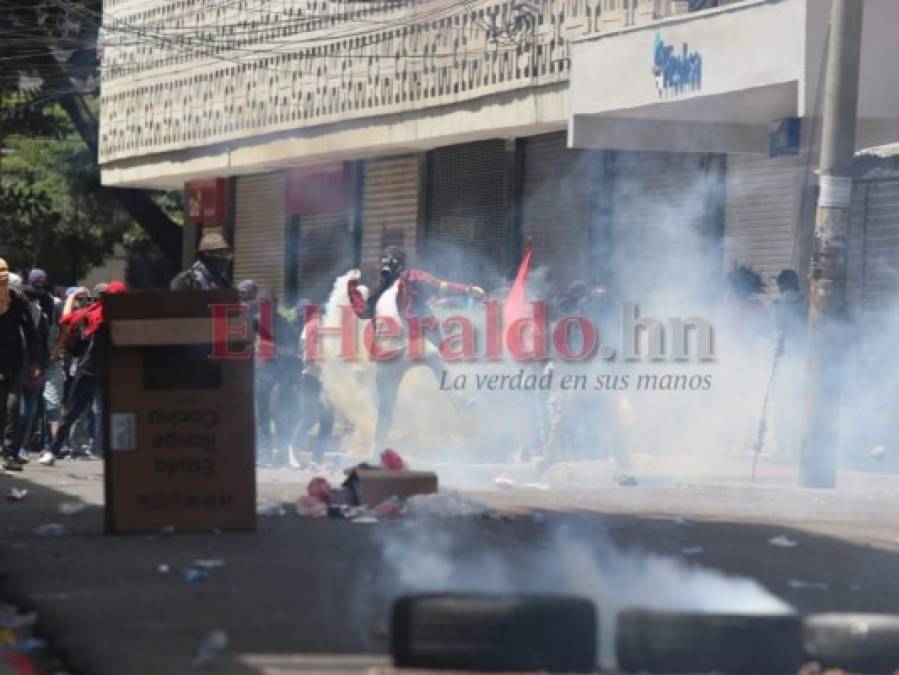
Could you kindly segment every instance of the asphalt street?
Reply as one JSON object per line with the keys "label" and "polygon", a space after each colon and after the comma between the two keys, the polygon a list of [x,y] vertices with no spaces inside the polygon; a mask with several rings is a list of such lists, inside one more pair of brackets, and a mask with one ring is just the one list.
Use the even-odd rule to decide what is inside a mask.
{"label": "asphalt street", "polygon": [[[813,492],[782,486],[717,485],[704,483],[628,488],[515,483],[463,495],[494,508],[491,516],[437,518],[408,517],[373,523],[304,519],[296,514],[291,503],[304,491],[309,473],[267,470],[259,473],[260,500],[286,502],[285,514],[260,516],[256,533],[185,533],[118,536],[102,535],[102,463],[69,461],[48,469],[30,465],[21,476],[0,475],[0,494],[14,487],[29,490],[24,500],[0,502],[4,535],[0,547],[0,598],[39,613],[38,630],[71,673],[109,675],[189,672],[197,645],[213,630],[225,631],[229,646],[205,671],[230,673],[357,672],[385,661],[387,616],[392,599],[401,593],[423,590],[551,590],[584,592],[620,604],[640,604],[680,588],[675,604],[727,603],[731,575],[754,580],[748,604],[775,597],[802,611],[847,610],[892,612],[899,608],[899,512],[892,477],[854,477],[837,492]],[[212,567],[206,581],[187,583],[183,572],[199,560]],[[57,537],[39,536],[34,530],[47,523],[62,523],[66,533]]]}

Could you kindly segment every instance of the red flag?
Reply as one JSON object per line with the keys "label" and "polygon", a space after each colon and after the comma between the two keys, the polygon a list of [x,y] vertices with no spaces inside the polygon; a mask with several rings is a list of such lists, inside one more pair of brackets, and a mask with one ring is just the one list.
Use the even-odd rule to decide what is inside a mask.
{"label": "red flag", "polygon": [[503,317],[505,326],[509,326],[514,321],[527,315],[527,309],[526,305],[527,299],[526,287],[532,256],[532,242],[529,237],[525,246],[525,251],[514,282],[504,305],[504,312]]}

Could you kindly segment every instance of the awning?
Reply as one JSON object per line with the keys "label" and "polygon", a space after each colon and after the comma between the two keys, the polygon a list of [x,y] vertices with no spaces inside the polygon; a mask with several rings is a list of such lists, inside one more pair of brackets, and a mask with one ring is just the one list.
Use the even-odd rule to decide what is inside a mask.
{"label": "awning", "polygon": [[[574,147],[633,150],[702,152],[768,152],[770,131],[782,120],[796,117],[810,120],[821,115],[823,68],[830,10],[829,0],[749,0],[739,3],[670,18],[581,40],[572,46],[571,105],[568,143]],[[858,147],[865,147],[899,140],[899,88],[893,84],[899,63],[899,51],[894,49],[892,32],[899,23],[899,4],[893,0],[866,0],[860,85]]]}

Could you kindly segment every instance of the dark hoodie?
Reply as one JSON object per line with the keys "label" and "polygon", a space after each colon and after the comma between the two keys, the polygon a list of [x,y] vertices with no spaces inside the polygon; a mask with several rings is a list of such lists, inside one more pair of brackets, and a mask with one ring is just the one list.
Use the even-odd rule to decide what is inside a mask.
{"label": "dark hoodie", "polygon": [[10,302],[8,310],[0,316],[0,375],[5,379],[19,378],[26,364],[26,355],[31,354],[40,354],[40,348],[39,339],[28,301],[16,292],[10,289]]}

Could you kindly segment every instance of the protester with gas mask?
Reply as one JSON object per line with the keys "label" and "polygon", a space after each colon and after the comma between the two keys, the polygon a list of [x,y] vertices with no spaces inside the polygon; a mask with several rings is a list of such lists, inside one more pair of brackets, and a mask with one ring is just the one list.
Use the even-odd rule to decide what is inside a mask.
{"label": "protester with gas mask", "polygon": [[[385,317],[392,318],[404,329],[403,334],[408,335],[408,321],[413,318],[424,319],[432,315],[427,303],[436,296],[444,295],[483,298],[485,294],[483,289],[474,285],[456,283],[438,279],[420,269],[406,267],[406,253],[396,245],[385,247],[379,262],[380,276],[378,285],[366,301],[358,288],[361,272],[354,270],[348,281],[348,293],[354,312],[361,318],[372,319]],[[406,358],[399,360],[377,362],[375,379],[378,399],[378,416],[375,435],[376,450],[380,451],[386,444],[399,387],[406,370],[419,362]],[[442,365],[436,352],[425,352],[423,363],[428,366],[439,380],[442,372]],[[401,349],[405,347],[405,337],[379,341],[383,349]],[[426,331],[427,336],[435,345],[438,338],[435,331]]]}
{"label": "protester with gas mask", "polygon": [[28,366],[31,379],[39,379],[41,375],[39,364],[30,358],[39,352],[39,342],[30,307],[25,299],[10,288],[10,271],[6,261],[0,258],[0,432],[2,436],[2,469],[9,471],[22,471],[22,464],[18,456],[20,432],[20,397],[22,389],[24,368]]}
{"label": "protester with gas mask", "polygon": [[170,285],[171,290],[207,290],[231,288],[231,265],[233,256],[231,248],[228,244],[223,235],[217,232],[207,232],[202,237],[198,247],[197,259],[191,267],[175,276]]}
{"label": "protester with gas mask", "polygon": [[[42,454],[39,463],[46,466],[51,466],[60,458],[63,445],[67,440],[71,428],[81,415],[87,410],[102,393],[101,383],[105,373],[106,361],[104,332],[107,330],[101,301],[98,299],[86,308],[73,311],[61,319],[60,324],[61,330],[60,341],[78,357],[78,366],[69,396],[64,405],[61,423],[47,451]],[[126,291],[126,285],[118,280],[107,284],[105,294],[122,293]]]}

